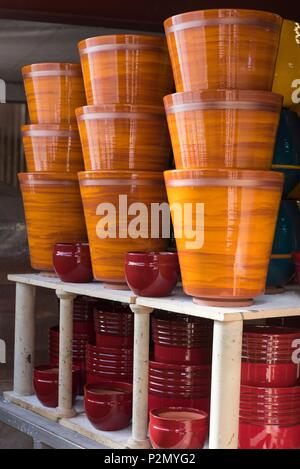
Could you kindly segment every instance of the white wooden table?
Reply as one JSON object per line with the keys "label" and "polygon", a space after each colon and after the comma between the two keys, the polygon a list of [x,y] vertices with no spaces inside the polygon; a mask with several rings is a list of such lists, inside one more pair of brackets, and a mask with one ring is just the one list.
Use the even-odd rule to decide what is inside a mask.
{"label": "white wooden table", "polygon": [[[212,372],[210,430],[209,449],[236,449],[238,441],[241,353],[243,321],[300,315],[300,289],[296,288],[278,295],[265,295],[255,300],[255,304],[249,307],[227,308],[207,307],[194,304],[191,298],[186,296],[179,288],[173,296],[165,298],[153,298],[137,297],[128,291],[108,290],[99,283],[83,284],[64,283],[56,278],[46,277],[39,274],[24,274],[20,275],[9,275],[8,279],[16,283],[15,351],[14,386],[13,392],[4,394],[6,398],[15,402],[33,394],[32,383],[32,375],[34,363],[34,330],[35,320],[34,307],[36,286],[55,290],[60,300],[60,349],[59,372],[59,405],[56,411],[56,418],[70,428],[83,431],[85,416],[75,417],[77,411],[72,408],[71,395],[72,322],[73,301],[77,294],[127,303],[135,314],[134,351],[133,413],[131,434],[126,443],[122,442],[121,447],[140,448],[149,448],[147,433],[148,416],[147,411],[149,347],[150,313],[157,309],[211,319],[214,323]],[[95,440],[102,442],[101,432],[96,432]],[[120,441],[116,442],[116,447],[120,447]],[[88,437],[93,438],[91,431]],[[75,425],[79,419],[81,424]]]}

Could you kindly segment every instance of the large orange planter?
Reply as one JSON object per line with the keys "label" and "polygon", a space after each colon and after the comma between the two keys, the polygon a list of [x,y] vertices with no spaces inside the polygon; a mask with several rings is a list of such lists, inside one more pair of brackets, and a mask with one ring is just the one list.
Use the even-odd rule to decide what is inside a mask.
{"label": "large orange planter", "polygon": [[[79,173],[79,180],[87,228],[93,268],[94,278],[104,282],[111,288],[122,288],[126,284],[124,271],[125,263],[125,254],[130,251],[156,251],[165,250],[169,241],[160,237],[151,238],[151,216],[151,204],[159,204],[167,200],[162,173],[148,172],[110,171],[89,171]],[[145,215],[142,219],[142,225],[146,222],[142,236],[133,238],[134,234],[131,229],[131,224],[136,217],[135,209],[139,210],[138,206],[132,206],[135,202],[144,204]],[[133,214],[127,214],[131,210]]]}
{"label": "large orange planter", "polygon": [[32,124],[68,124],[76,121],[75,108],[82,106],[86,103],[81,68],[79,64],[59,63],[41,63],[24,66],[22,71],[30,119]]}
{"label": "large orange planter", "polygon": [[73,173],[57,173],[38,172],[34,173],[18,173],[23,198],[31,262],[32,267],[37,270],[48,271],[54,271],[52,259],[53,248],[56,243],[66,243],[85,242],[87,238],[77,175]]}
{"label": "large orange planter", "polygon": [[90,38],[78,43],[88,105],[94,105],[115,103],[128,104],[139,104],[162,105],[163,96],[172,91],[173,83],[172,71],[165,39],[157,36],[127,35],[109,35]]}
{"label": "large orange planter", "polygon": [[177,92],[204,89],[253,89],[271,90],[276,57],[280,35],[282,18],[275,14],[261,11],[232,9],[213,9],[207,10],[195,11],[177,15],[167,19],[164,24]]}
{"label": "large orange planter", "polygon": [[26,161],[27,169],[30,172],[40,171],[76,172],[83,170],[84,166],[80,139],[77,125],[41,124],[39,125],[26,125],[22,127],[23,143]]}
{"label": "large orange planter", "polygon": [[190,92],[176,93],[165,97],[164,101],[176,165],[176,169],[205,168],[223,168],[258,169],[269,170],[271,167],[275,142],[283,96],[266,91],[224,90],[204,90]]}
{"label": "large orange planter", "polygon": [[110,104],[99,106],[87,106],[76,110],[77,117],[85,163],[85,170],[133,170],[162,171],[168,168],[170,157],[170,142],[165,114],[163,107]]}
{"label": "large orange planter", "polygon": [[[269,171],[221,170],[204,169],[202,170],[172,170],[164,173],[175,233],[184,291],[195,298],[197,302],[218,306],[237,306],[251,304],[253,299],[264,292],[267,272],[274,234],[276,220],[282,189],[283,175]],[[181,214],[185,213],[181,221]],[[197,238],[194,231],[197,230]]]}

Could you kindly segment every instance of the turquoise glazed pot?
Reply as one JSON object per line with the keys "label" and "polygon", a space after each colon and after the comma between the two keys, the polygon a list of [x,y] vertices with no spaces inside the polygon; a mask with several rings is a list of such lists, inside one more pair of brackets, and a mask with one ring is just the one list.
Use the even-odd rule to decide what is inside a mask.
{"label": "turquoise glazed pot", "polygon": [[292,279],[295,273],[294,263],[291,256],[292,252],[300,250],[300,212],[296,201],[292,200],[285,200],[281,202],[277,221],[271,257],[267,279],[267,287],[276,287],[285,285]]}
{"label": "turquoise glazed pot", "polygon": [[285,165],[300,166],[300,120],[296,113],[286,109],[282,109],[281,114],[274,152],[273,165]]}

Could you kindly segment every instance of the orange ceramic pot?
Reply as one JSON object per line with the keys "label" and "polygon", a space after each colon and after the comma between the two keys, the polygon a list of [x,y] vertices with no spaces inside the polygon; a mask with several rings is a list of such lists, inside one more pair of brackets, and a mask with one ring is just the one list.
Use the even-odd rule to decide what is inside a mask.
{"label": "orange ceramic pot", "polygon": [[186,294],[193,296],[196,302],[217,306],[238,306],[252,304],[252,299],[264,292],[267,272],[274,234],[276,220],[283,184],[283,174],[268,171],[195,169],[166,171],[164,174],[173,222],[184,290]]}
{"label": "orange ceramic pot", "polygon": [[44,271],[54,271],[52,258],[54,245],[58,243],[68,243],[85,242],[87,238],[78,181],[76,173],[34,172],[36,173],[18,173],[23,198],[31,262],[32,268]]}
{"label": "orange ceramic pot", "polygon": [[77,172],[83,170],[84,166],[80,139],[77,125],[41,124],[39,125],[26,125],[22,127],[23,144],[28,172],[42,171],[55,172]]}
{"label": "orange ceramic pot", "polygon": [[163,107],[135,105],[108,104],[100,106],[88,106],[77,109],[76,112],[84,157],[86,170],[133,170],[162,171],[168,168],[170,161],[170,142],[166,119]]}
{"label": "orange ceramic pot", "polygon": [[225,90],[203,90],[171,94],[165,97],[164,101],[176,165],[176,169],[207,168],[221,168],[260,169],[267,170],[271,168],[275,141],[279,120],[283,96],[266,91]]}
{"label": "orange ceramic pot", "polygon": [[[168,242],[168,238],[163,239],[159,229],[160,223],[155,224],[156,217],[151,217],[151,204],[159,204],[167,201],[164,182],[162,173],[154,172],[107,171],[89,171],[79,173],[79,180],[88,234],[94,277],[96,279],[102,281],[111,288],[127,288],[125,277],[125,254],[130,251],[161,251],[166,249]],[[151,236],[152,229],[153,239]]]}
{"label": "orange ceramic pot", "polygon": [[164,24],[177,92],[204,89],[250,89],[271,90],[275,63],[279,41],[282,18],[275,14],[261,11],[233,9],[212,9],[185,13],[168,18]]}
{"label": "orange ceramic pot", "polygon": [[24,66],[22,71],[30,119],[32,124],[68,124],[76,121],[75,108],[82,106],[86,103],[81,68],[79,64],[59,63],[41,63]]}
{"label": "orange ceramic pot", "polygon": [[78,44],[88,105],[110,104],[110,103],[154,105],[162,106],[163,96],[171,92],[173,87],[173,77],[165,38],[156,36],[126,35],[109,35],[90,38],[82,41]]}

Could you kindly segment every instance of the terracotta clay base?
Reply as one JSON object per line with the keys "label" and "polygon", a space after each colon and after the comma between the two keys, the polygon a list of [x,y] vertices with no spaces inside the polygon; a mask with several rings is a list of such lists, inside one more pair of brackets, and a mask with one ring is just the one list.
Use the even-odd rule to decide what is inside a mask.
{"label": "terracotta clay base", "polygon": [[44,277],[47,277],[58,278],[57,274],[55,272],[41,271],[39,274]]}
{"label": "terracotta clay base", "polygon": [[115,290],[130,291],[130,290],[127,284],[125,283],[102,283],[103,287],[107,289]]}
{"label": "terracotta clay base", "polygon": [[285,292],[286,291],[284,287],[276,286],[270,286],[266,288],[265,294],[270,295],[280,294]]}
{"label": "terracotta clay base", "polygon": [[208,298],[198,298],[194,297],[193,299],[193,303],[204,306],[225,307],[240,307],[249,306],[253,304],[254,303],[253,299],[236,299],[231,298],[227,300],[227,299],[222,298],[218,299]]}

